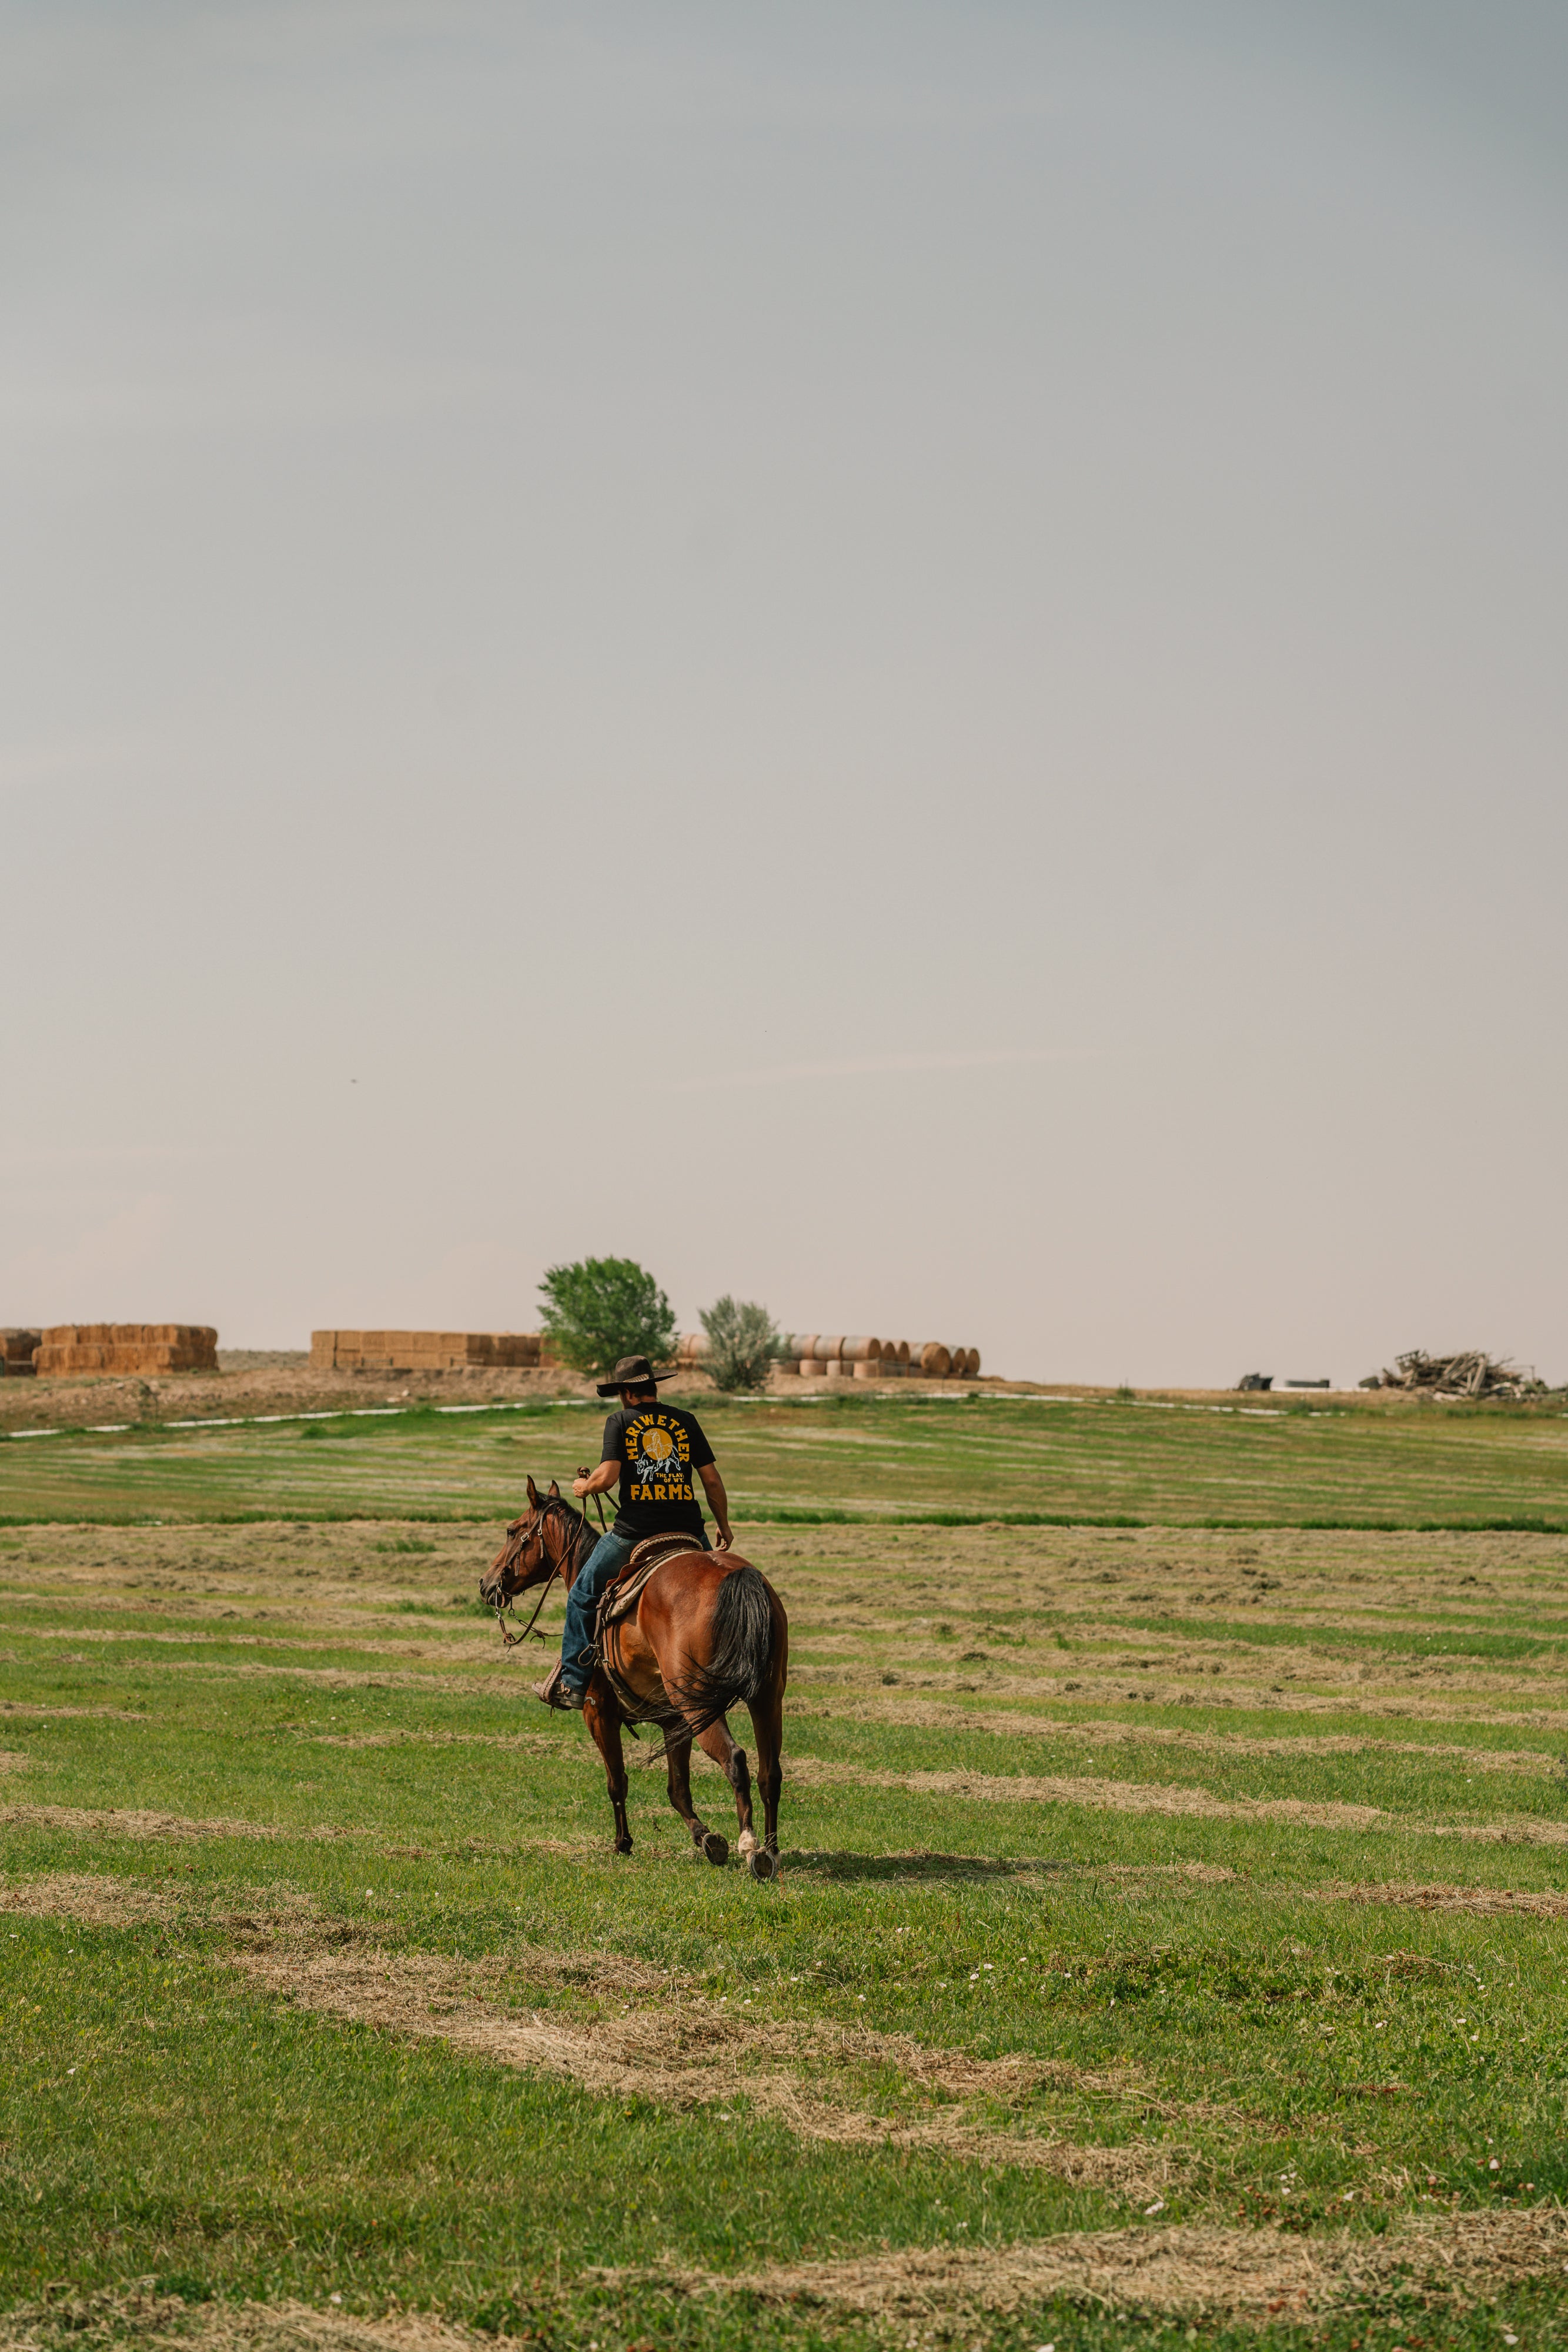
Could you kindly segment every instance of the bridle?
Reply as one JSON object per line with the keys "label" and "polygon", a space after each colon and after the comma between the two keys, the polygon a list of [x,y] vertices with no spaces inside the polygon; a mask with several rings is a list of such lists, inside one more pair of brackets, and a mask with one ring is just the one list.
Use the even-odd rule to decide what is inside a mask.
{"label": "bridle", "polygon": [[[558,1575],[570,1587],[566,1570],[582,1534],[591,1532],[586,1508],[580,1513],[574,1511],[562,1496],[552,1496],[536,1514],[535,1524],[517,1553],[517,1563],[528,1569],[527,1552],[537,1539],[542,1559],[550,1572],[541,1580],[539,1596],[528,1623],[520,1633],[509,1632],[504,1619],[513,1612],[513,1601],[532,1579],[527,1576],[511,1592],[504,1592],[496,1604],[497,1622],[505,1647],[517,1646],[526,1642],[533,1633]],[[559,1558],[551,1562],[545,1542],[545,1530],[553,1513],[561,1512],[573,1531]],[[596,1496],[601,1532],[605,1526],[602,1502]],[[541,1633],[534,1638],[546,1639]]]}

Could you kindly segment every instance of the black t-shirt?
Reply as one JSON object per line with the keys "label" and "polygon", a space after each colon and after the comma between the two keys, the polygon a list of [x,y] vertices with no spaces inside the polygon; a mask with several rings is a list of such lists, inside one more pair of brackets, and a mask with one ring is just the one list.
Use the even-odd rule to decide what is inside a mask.
{"label": "black t-shirt", "polygon": [[705,1522],[694,1486],[693,1473],[714,1461],[714,1454],[694,1415],[679,1408],[654,1402],[622,1408],[607,1417],[601,1460],[620,1465],[619,1507],[613,1525],[615,1533],[635,1538],[669,1532],[701,1533]]}

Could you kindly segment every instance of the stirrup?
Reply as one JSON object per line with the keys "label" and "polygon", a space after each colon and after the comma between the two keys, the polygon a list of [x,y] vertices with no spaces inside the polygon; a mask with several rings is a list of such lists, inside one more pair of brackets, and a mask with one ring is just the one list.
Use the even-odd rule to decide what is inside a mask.
{"label": "stirrup", "polygon": [[581,1711],[585,1696],[563,1681],[563,1662],[558,1659],[544,1681],[534,1688],[534,1696],[542,1703],[550,1708]]}

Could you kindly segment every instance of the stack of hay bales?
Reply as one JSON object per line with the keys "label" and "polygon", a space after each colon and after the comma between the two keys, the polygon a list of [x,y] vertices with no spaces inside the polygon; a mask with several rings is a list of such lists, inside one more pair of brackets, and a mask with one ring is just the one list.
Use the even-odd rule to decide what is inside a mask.
{"label": "stack of hay bales", "polygon": [[0,1331],[0,1377],[30,1377],[36,1373],[35,1353],[42,1344],[42,1331],[17,1328],[7,1328]]}
{"label": "stack of hay bales", "polygon": [[559,1361],[543,1335],[416,1331],[319,1330],[311,1332],[311,1369],[382,1372],[444,1371],[471,1370],[537,1370],[554,1366]]}
{"label": "stack of hay bales", "polygon": [[709,1344],[706,1332],[700,1331],[678,1335],[676,1349],[676,1363],[681,1370],[698,1369],[709,1350]]}
{"label": "stack of hay bales", "polygon": [[799,1376],[806,1378],[885,1380],[906,1377],[937,1379],[977,1377],[980,1365],[979,1350],[936,1342],[915,1343],[855,1335],[792,1335],[789,1343]]}
{"label": "stack of hay bales", "polygon": [[87,1373],[151,1374],[217,1370],[216,1332],[213,1328],[175,1325],[101,1324],[45,1328],[35,1359],[36,1370],[42,1376]]}

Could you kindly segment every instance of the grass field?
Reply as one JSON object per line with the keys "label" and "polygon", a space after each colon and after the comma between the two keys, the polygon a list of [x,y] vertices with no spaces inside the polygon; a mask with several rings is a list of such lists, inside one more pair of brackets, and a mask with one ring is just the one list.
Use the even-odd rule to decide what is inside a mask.
{"label": "grass field", "polygon": [[[597,1425],[580,1412],[337,1424],[0,1445],[9,1524],[0,1534],[0,2344],[452,2348],[494,2332],[559,2347],[1056,2346],[1540,2347],[1568,2335],[1567,1692],[1568,1538],[1551,1533],[1309,1528],[1312,1517],[1554,1517],[1562,1493],[1560,1421],[1291,1413],[1273,1423],[1094,1408],[856,1404],[710,1414],[732,1486],[757,1510],[828,1507],[883,1523],[749,1522],[742,1544],[779,1586],[792,1620],[780,1881],[768,1887],[695,1861],[655,1773],[633,1777],[632,1857],[613,1856],[601,1774],[583,1730],[521,1696],[542,1653],[503,1654],[473,1587],[522,1481],[587,1459]],[[887,1524],[888,1511],[1055,1509],[1168,1519],[1150,1527]],[[695,1782],[706,1817],[728,1829],[728,1790],[711,1771]],[[1236,1515],[1297,1525],[1206,1528],[1225,1478]]]}
{"label": "grass field", "polygon": [[[755,1520],[939,1518],[1046,1523],[1499,1527],[1568,1532],[1568,1417],[1560,1402],[1515,1409],[1252,1402],[1243,1404],[1061,1403],[976,1391],[913,1401],[852,1397],[808,1402],[702,1401],[737,1506]],[[248,1425],[68,1432],[0,1440],[0,1521],[365,1517],[496,1520],[513,1511],[525,1471],[559,1472],[597,1458],[602,1411],[542,1401],[530,1406],[444,1412],[429,1406]]]}

